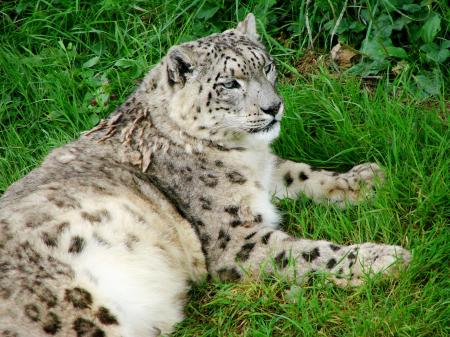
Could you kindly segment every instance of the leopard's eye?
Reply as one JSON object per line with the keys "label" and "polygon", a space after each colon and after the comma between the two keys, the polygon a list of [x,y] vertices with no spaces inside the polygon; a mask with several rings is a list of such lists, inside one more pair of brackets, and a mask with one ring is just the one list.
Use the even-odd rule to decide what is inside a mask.
{"label": "leopard's eye", "polygon": [[267,65],[264,67],[264,72],[266,75],[270,73],[273,67],[273,63],[271,63]]}
{"label": "leopard's eye", "polygon": [[229,81],[221,84],[227,89],[233,89],[240,88],[241,86],[238,81],[234,80]]}

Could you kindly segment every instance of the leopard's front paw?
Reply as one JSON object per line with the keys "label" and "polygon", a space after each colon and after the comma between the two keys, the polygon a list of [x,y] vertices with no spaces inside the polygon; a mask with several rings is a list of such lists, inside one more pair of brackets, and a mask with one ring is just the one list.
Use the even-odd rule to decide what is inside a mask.
{"label": "leopard's front paw", "polygon": [[[352,204],[355,204],[373,195],[373,192],[377,183],[384,181],[384,174],[380,167],[375,163],[365,163],[356,166],[346,173],[337,176],[336,179],[337,189],[336,187],[337,192],[340,192],[340,198],[336,198],[337,203],[344,206],[346,201]],[[346,193],[342,193],[343,190]]]}
{"label": "leopard's front paw", "polygon": [[374,189],[375,185],[377,181],[383,182],[385,178],[384,174],[378,164],[374,163],[364,163],[354,167],[348,172],[345,174],[350,181],[354,188],[359,189],[365,189],[370,190]]}
{"label": "leopard's front paw", "polygon": [[348,277],[340,277],[337,275],[336,283],[340,285],[348,285],[357,286],[363,283],[364,277],[377,274],[381,274],[386,276],[399,277],[399,271],[407,266],[411,260],[411,253],[407,250],[400,246],[389,245],[368,243],[363,243],[365,244],[356,245],[349,251],[346,257],[348,261],[348,269],[347,273]]}
{"label": "leopard's front paw", "polygon": [[358,256],[357,255],[356,271],[361,271],[364,273],[375,273],[392,274],[397,275],[400,268],[409,264],[411,257],[411,253],[407,250],[400,246],[367,243],[359,245]]}

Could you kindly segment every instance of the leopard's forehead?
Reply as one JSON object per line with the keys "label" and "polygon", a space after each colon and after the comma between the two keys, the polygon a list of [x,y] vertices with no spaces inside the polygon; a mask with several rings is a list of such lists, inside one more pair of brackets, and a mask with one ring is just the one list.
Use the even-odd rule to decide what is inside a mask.
{"label": "leopard's forehead", "polygon": [[244,35],[239,33],[234,30],[230,30],[225,32],[208,36],[189,43],[186,45],[194,50],[199,57],[199,60],[206,65],[211,65],[223,66],[224,70],[233,63],[241,68],[244,76],[248,76],[252,72],[257,71],[269,63],[273,62],[272,58],[267,52],[262,44],[253,41],[249,39]]}

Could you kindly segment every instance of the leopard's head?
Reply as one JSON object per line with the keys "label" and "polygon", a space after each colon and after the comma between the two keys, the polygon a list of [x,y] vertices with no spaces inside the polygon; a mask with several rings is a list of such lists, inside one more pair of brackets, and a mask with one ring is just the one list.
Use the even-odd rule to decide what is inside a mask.
{"label": "leopard's head", "polygon": [[275,88],[276,72],[274,61],[260,42],[256,29],[255,17],[251,13],[235,28],[191,42],[172,47],[163,61],[162,75],[168,89],[171,93],[168,106],[169,116],[184,132],[196,138],[227,144],[256,140],[266,142],[272,141],[279,133],[279,123],[283,113],[283,103]]}

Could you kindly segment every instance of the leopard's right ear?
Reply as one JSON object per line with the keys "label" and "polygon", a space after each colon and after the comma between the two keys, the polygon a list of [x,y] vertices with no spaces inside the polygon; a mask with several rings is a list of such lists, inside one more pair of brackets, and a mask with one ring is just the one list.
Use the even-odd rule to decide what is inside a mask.
{"label": "leopard's right ear", "polygon": [[193,74],[194,66],[194,56],[192,50],[185,46],[173,46],[169,51],[167,57],[167,77],[169,85],[173,87],[176,83],[184,86],[189,75]]}

